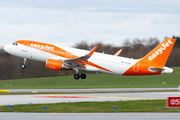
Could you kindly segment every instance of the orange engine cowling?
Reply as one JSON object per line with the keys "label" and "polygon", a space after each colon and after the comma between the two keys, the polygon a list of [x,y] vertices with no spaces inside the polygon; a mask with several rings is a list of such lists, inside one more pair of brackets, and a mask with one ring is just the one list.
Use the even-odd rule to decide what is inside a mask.
{"label": "orange engine cowling", "polygon": [[71,70],[73,69],[69,67],[65,65],[63,65],[65,64],[61,61],[50,59],[49,58],[46,62],[46,68],[52,70]]}

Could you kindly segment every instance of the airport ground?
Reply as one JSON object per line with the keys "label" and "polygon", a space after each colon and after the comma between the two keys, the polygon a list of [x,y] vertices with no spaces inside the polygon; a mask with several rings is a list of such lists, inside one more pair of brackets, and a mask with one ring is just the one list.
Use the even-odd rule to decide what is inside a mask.
{"label": "airport ground", "polygon": [[179,120],[180,118],[180,114],[178,113],[14,113],[0,112],[1,118],[1,120],[58,120],[56,119],[61,120]]}
{"label": "airport ground", "polygon": [[[166,100],[165,100],[167,96],[179,96],[179,92],[130,92],[128,93],[99,93],[63,94],[44,94],[14,95],[1,95],[0,101],[6,104],[9,103],[19,104],[17,105],[13,105],[13,109],[7,108],[7,105],[1,106],[0,105],[1,117],[2,120],[17,120],[21,119],[32,120],[42,120],[57,119],[64,120],[64,119],[68,120],[72,119],[76,120],[83,119],[92,120],[90,119],[97,120],[107,120],[111,119],[116,120],[122,119],[131,120],[142,120],[146,119],[161,120],[167,119],[180,120],[180,109],[174,108],[166,108]],[[117,106],[117,111],[114,111],[114,106]],[[56,103],[52,104],[47,104],[51,101]],[[46,106],[48,110],[44,110],[44,106]],[[31,100],[31,106],[28,105]],[[37,104],[38,100],[41,104]],[[104,101],[110,101],[108,102],[102,102]],[[42,103],[46,101],[48,103]],[[8,110],[10,112],[4,112]],[[37,103],[32,103],[36,101]]]}
{"label": "airport ground", "polygon": [[[180,109],[170,109],[166,108],[166,101],[167,97],[176,97],[180,96],[180,92],[129,92],[127,93],[88,93],[56,94],[33,94],[11,95],[1,95],[0,98],[0,111],[32,112],[114,112],[113,110],[113,106],[116,105],[118,109],[116,112],[179,112],[180,110]],[[42,106],[47,106],[49,110],[44,110]],[[13,109],[8,109],[10,108],[6,106],[9,105],[13,105]],[[30,107],[28,105],[29,103],[32,104]]]}
{"label": "airport ground", "polygon": [[[0,81],[0,89],[10,90],[10,93],[5,95],[4,93],[0,95],[0,104],[4,106],[6,110],[0,110],[4,112],[7,111],[12,111],[8,108],[6,108],[6,104],[13,104],[13,110],[17,112],[18,110],[15,108],[22,109],[20,104],[24,104],[24,105],[27,110],[29,102],[31,102],[32,106],[34,105],[38,107],[48,106],[49,109],[51,105],[58,105],[58,106],[63,104],[67,107],[61,109],[69,109],[69,106],[74,104],[75,105],[72,110],[75,109],[80,109],[76,107],[78,107],[80,103],[85,102],[87,105],[97,103],[93,106],[101,106],[97,104],[104,104],[111,103],[109,107],[110,111],[103,111],[108,113],[109,114],[93,114],[95,113],[90,114],[82,113],[77,114],[73,113],[67,117],[66,114],[58,113],[60,114],[46,114],[40,119],[45,119],[51,117],[55,119],[56,117],[60,119],[60,115],[64,116],[67,119],[69,119],[75,115],[75,119],[79,119],[85,117],[87,120],[88,116],[97,116],[93,118],[104,119],[111,117],[117,118],[118,119],[124,117],[124,119],[141,119],[150,117],[156,119],[162,119],[167,118],[180,119],[180,115],[179,117],[178,114],[171,113],[173,114],[160,113],[158,114],[150,113],[139,115],[138,113],[126,113],[114,114],[116,117],[109,113],[107,112],[114,112],[113,107],[117,101],[117,106],[118,108],[116,112],[122,112],[123,106],[118,106],[119,103],[123,105],[130,105],[124,107],[131,109],[133,104],[135,105],[134,108],[137,108],[140,103],[142,103],[146,106],[150,105],[152,108],[150,112],[179,112],[179,109],[167,109],[166,106],[166,100],[165,100],[167,96],[180,96],[178,90],[180,83],[179,79],[180,75],[180,68],[177,67],[174,74],[156,76],[139,76],[133,77],[129,76],[120,76],[101,74],[89,74],[87,80],[79,80],[77,81],[72,79],[72,76],[41,78],[18,79],[14,80],[4,80]],[[0,115],[17,116],[20,114],[23,116],[26,115],[29,117],[26,119],[32,119],[36,120],[41,113],[4,113]],[[138,112],[148,112],[146,108]],[[138,117],[130,118],[130,117],[131,114],[132,114]],[[147,103],[150,101],[157,102],[157,104],[153,103]],[[86,106],[84,110],[91,109]],[[132,112],[134,111],[127,110],[124,112]],[[162,107],[157,107],[158,104]],[[34,90],[35,94],[31,92]],[[55,110],[51,112],[58,112]],[[157,108],[153,107],[154,104]],[[65,111],[68,112],[74,112],[72,111]],[[74,89],[68,89],[72,87]],[[151,92],[155,90],[157,92]],[[17,93],[21,93],[18,96]],[[36,105],[34,104],[39,104],[40,106]],[[46,112],[42,110],[41,112]],[[32,117],[36,116],[36,118]],[[5,117],[1,117],[4,119]],[[71,104],[67,103],[70,102]],[[162,117],[167,116],[168,117]]]}
{"label": "airport ground", "polygon": [[[140,88],[133,91],[128,91],[134,88],[121,89],[124,90],[128,90],[127,93],[91,93],[57,94],[39,94],[17,95],[1,95],[0,97],[1,103],[4,103],[4,106],[0,106],[1,116],[1,120],[17,120],[21,119],[32,120],[42,120],[57,119],[64,120],[64,119],[68,120],[72,119],[76,120],[83,119],[92,120],[90,119],[97,120],[107,120],[111,119],[116,120],[122,119],[131,120],[151,119],[156,120],[167,119],[180,120],[180,109],[174,108],[172,109],[166,108],[166,100],[165,100],[167,96],[179,96],[178,88],[165,88],[166,92],[137,92],[136,90],[141,90],[145,91],[145,89],[149,91],[147,88]],[[7,103],[11,103],[14,109],[7,108]],[[167,92],[168,90],[166,89],[174,90],[177,92]],[[114,106],[117,106],[117,111],[114,111]],[[163,90],[164,88],[154,88],[159,90]],[[44,106],[46,106],[48,110],[44,110]],[[28,105],[31,100],[31,106]],[[103,89],[107,92],[109,90]],[[19,105],[13,105],[14,103]],[[4,112],[8,110],[10,112]],[[42,104],[37,104],[40,102]],[[18,89],[22,91],[24,90]],[[105,102],[110,101],[112,102]]]}

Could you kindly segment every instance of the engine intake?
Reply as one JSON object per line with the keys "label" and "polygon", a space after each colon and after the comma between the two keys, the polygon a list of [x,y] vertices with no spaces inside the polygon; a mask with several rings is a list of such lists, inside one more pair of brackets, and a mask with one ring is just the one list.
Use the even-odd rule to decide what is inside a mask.
{"label": "engine intake", "polygon": [[67,66],[61,61],[56,60],[52,59],[48,59],[46,62],[46,68],[52,70],[71,70],[73,69]]}

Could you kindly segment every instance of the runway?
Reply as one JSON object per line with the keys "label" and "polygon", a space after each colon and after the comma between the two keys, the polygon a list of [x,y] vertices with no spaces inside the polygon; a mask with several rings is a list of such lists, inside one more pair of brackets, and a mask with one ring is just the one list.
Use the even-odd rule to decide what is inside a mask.
{"label": "runway", "polygon": [[[147,92],[137,93],[134,92],[130,93],[91,93],[71,94],[39,94],[19,95],[0,95],[0,106],[7,105],[7,104],[12,105],[23,104],[27,104],[30,102],[33,104],[39,103],[43,104],[44,103],[52,103],[69,102],[73,102],[94,101],[117,101],[122,100],[120,101],[135,100],[144,100],[151,99],[149,100],[156,99],[165,99],[168,97],[172,96],[177,97],[175,96],[180,96],[180,92]],[[178,113],[18,113],[0,112],[1,117],[1,120],[17,120],[21,119],[30,120],[50,120],[54,119],[63,120],[77,120],[81,119],[92,120],[110,120],[108,119],[118,120],[122,119],[123,120],[142,120],[147,119],[152,120],[150,119],[157,120],[163,120],[165,119],[170,120],[168,119],[179,120],[180,118],[180,114]]]}
{"label": "runway", "polygon": [[[84,89],[6,89],[13,93],[14,92],[30,92],[34,91],[41,92],[102,92],[117,91],[156,91],[171,90],[178,90],[178,87],[173,87],[175,88],[100,88]],[[5,89],[0,89],[0,90],[4,90]]]}
{"label": "runway", "polygon": [[131,93],[90,93],[72,94],[38,94],[20,95],[1,95],[0,98],[0,106],[7,105],[7,104],[11,105],[24,104],[28,104],[29,102],[33,104],[41,103],[52,103],[71,102],[76,102],[95,101],[118,101],[137,100],[148,100],[161,99],[165,99],[168,97],[176,97],[180,96],[180,92],[147,92],[137,93],[133,92]]}
{"label": "runway", "polygon": [[1,118],[1,120],[58,120],[56,119],[61,120],[179,120],[180,118],[180,114],[178,113],[16,113],[0,112]]}

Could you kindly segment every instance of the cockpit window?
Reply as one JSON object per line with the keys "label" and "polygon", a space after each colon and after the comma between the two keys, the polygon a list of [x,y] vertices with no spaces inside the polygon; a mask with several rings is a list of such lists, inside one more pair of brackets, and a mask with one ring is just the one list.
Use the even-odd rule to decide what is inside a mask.
{"label": "cockpit window", "polygon": [[17,46],[18,44],[14,42],[13,45]]}

